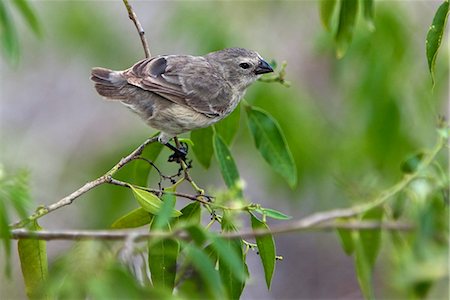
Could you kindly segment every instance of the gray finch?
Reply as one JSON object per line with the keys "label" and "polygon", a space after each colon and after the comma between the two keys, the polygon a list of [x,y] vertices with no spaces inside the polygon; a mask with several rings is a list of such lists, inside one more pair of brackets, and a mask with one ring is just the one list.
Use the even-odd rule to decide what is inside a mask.
{"label": "gray finch", "polygon": [[165,144],[173,137],[184,132],[209,126],[223,119],[235,109],[248,87],[259,78],[261,74],[273,72],[271,67],[257,52],[240,48],[230,48],[207,54],[203,56],[177,55],[162,55],[139,61],[129,69],[122,71],[115,71],[103,68],[92,68],[91,80],[95,82],[95,87],[98,93],[107,99],[120,101],[135,112],[150,126],[161,131],[159,141]]}

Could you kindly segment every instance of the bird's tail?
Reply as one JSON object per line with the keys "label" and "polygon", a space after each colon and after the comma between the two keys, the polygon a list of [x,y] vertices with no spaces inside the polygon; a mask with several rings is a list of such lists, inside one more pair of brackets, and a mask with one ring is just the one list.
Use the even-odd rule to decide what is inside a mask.
{"label": "bird's tail", "polygon": [[120,71],[115,71],[103,68],[92,68],[90,79],[95,83],[95,87],[98,93],[102,96],[110,100],[123,100],[127,99],[126,88],[125,88],[128,84],[126,80],[122,75]]}

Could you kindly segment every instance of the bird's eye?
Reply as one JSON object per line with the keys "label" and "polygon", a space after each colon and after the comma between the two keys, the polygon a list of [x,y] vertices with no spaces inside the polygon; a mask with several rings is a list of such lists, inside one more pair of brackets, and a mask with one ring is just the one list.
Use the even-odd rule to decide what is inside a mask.
{"label": "bird's eye", "polygon": [[240,63],[239,65],[242,69],[246,69],[250,68],[250,64],[248,63]]}

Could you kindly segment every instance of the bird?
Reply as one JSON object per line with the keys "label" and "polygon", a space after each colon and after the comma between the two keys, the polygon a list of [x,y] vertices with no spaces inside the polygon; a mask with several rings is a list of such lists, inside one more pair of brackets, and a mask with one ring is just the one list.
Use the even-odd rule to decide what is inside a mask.
{"label": "bird", "polygon": [[183,156],[187,150],[179,149],[173,146],[169,142],[174,136],[193,130],[210,126],[226,117],[236,108],[249,86],[257,80],[263,74],[273,72],[273,68],[255,51],[242,48],[227,48],[201,56],[185,55],[159,55],[141,60],[126,70],[116,71],[105,68],[97,67],[92,69],[90,79],[94,82],[97,93],[106,99],[119,101],[136,113],[151,127],[160,131],[158,141]]}

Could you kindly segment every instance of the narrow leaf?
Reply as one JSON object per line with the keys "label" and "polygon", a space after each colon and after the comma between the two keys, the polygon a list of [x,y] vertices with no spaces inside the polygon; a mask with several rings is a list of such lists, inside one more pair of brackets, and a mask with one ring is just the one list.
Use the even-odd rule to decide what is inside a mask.
{"label": "narrow leaf", "polygon": [[227,117],[216,124],[214,126],[215,129],[223,139],[228,146],[232,145],[233,140],[237,133],[239,128],[240,118],[240,105],[238,105],[234,111],[228,116]]}
{"label": "narrow leaf", "polygon": [[[359,236],[360,241],[370,268],[372,269],[374,267],[376,259],[380,250],[381,240],[381,229],[375,230],[368,230],[360,231]],[[383,216],[383,208],[376,208],[369,211],[363,215],[362,220],[367,221],[381,221]]]}
{"label": "narrow leaf", "polygon": [[0,1],[0,38],[1,44],[5,54],[13,64],[17,63],[19,58],[20,51],[19,47],[19,43],[17,33],[15,28],[10,17],[10,13],[4,3],[4,1]]}
{"label": "narrow leaf", "polygon": [[355,264],[357,279],[363,295],[367,299],[374,299],[374,293],[372,285],[372,270],[361,242],[359,239],[359,233],[355,231],[356,232],[352,232],[355,249]]}
{"label": "narrow leaf", "polygon": [[13,0],[12,2],[17,8],[20,12],[25,20],[37,36],[42,36],[42,31],[34,10],[29,6],[28,1],[24,0]]}
{"label": "narrow leaf", "polygon": [[280,127],[274,118],[261,109],[250,106],[246,106],[246,110],[248,118],[248,124],[254,139],[256,147],[269,165],[287,181],[292,188],[296,185],[297,179],[297,170],[290,150]]}
{"label": "narrow leaf", "polygon": [[291,219],[292,217],[285,214],[276,210],[268,208],[258,208],[254,210],[266,217],[269,217],[274,219],[285,220]]}
{"label": "narrow leaf", "polygon": [[220,169],[225,183],[229,188],[236,188],[239,180],[239,174],[236,165],[232,156],[226,144],[221,137],[216,131],[213,137],[214,144],[213,142],[215,156],[219,164]]}
{"label": "narrow leaf", "polygon": [[322,23],[326,30],[331,31],[332,25],[331,27],[331,22],[335,8],[336,4],[336,0],[320,0],[320,18]]}
{"label": "narrow leaf", "polygon": [[[32,299],[37,297],[42,285],[48,276],[48,270],[46,246],[46,241],[31,238],[29,239],[22,239],[18,241],[18,250],[22,272],[24,279],[27,296]],[[31,226],[30,230],[39,230],[41,229],[37,222],[33,222]]]}
{"label": "narrow leaf", "polygon": [[5,261],[6,259],[5,268],[5,274],[10,277],[11,269],[11,243],[10,234],[9,221],[10,223],[8,212],[6,208],[5,201],[0,190],[0,240],[3,245],[5,253]]}
{"label": "narrow leaf", "polygon": [[341,4],[339,12],[339,16],[338,27],[335,37],[336,42],[337,46],[337,57],[342,58],[345,54],[349,45],[351,42],[356,21],[357,14],[358,8],[358,0],[341,0],[340,2]]}
{"label": "narrow leaf", "polygon": [[215,268],[215,266],[206,253],[197,247],[192,244],[189,244],[185,246],[186,255],[192,262],[192,263],[201,276],[204,282],[204,286],[208,291],[210,298],[215,299],[223,299],[225,293],[219,274]]}
{"label": "narrow leaf", "polygon": [[[263,266],[267,288],[270,289],[271,283],[273,276],[275,268],[276,256],[275,244],[272,234],[262,236],[257,236],[256,241],[258,248],[260,258]],[[253,230],[270,230],[266,223],[263,222],[258,219],[251,213],[251,224]]]}
{"label": "narrow leaf", "polygon": [[[131,185],[129,185],[129,186],[132,191],[135,198],[144,210],[154,215],[158,215],[160,212],[161,207],[163,203],[157,196],[149,192],[135,187]],[[177,217],[181,215],[181,212],[177,210],[173,209],[171,212],[171,216],[173,217]]]}
{"label": "narrow leaf", "polygon": [[111,227],[115,229],[132,228],[138,227],[149,224],[152,220],[153,219],[153,215],[152,215],[141,207],[138,208],[133,210],[116,220],[111,226]]}
{"label": "narrow leaf", "polygon": [[426,41],[426,53],[428,65],[431,76],[433,86],[434,86],[435,78],[434,72],[436,59],[441,43],[449,13],[449,1],[447,0],[442,3],[437,10],[431,25],[427,34]]}
{"label": "narrow leaf", "polygon": [[372,0],[362,0],[363,10],[364,17],[367,22],[368,22],[370,30],[374,30],[375,26],[374,25],[374,1]]}
{"label": "narrow leaf", "polygon": [[341,245],[344,251],[347,255],[349,255],[353,254],[354,250],[354,245],[352,237],[352,232],[348,230],[341,229],[337,229],[338,238],[339,238]]}
{"label": "narrow leaf", "polygon": [[172,292],[175,284],[176,268],[178,255],[180,250],[180,246],[178,241],[174,239],[163,239],[155,242],[149,241],[148,254],[148,260],[153,286],[156,288],[165,288]]}
{"label": "narrow leaf", "polygon": [[209,168],[211,160],[213,153],[213,142],[212,144],[213,131],[212,127],[207,127],[197,130],[191,131],[190,137],[194,144],[192,148],[195,155],[197,159],[204,168]]}
{"label": "narrow leaf", "polygon": [[[171,189],[166,189],[165,192],[162,197],[163,203],[159,212],[155,219],[155,221],[152,228],[156,229],[160,229],[164,227],[165,225],[169,223],[171,217],[174,217],[174,213],[176,210],[174,209],[176,201],[176,196],[171,193],[175,191]],[[180,214],[181,216],[181,212],[179,212]]]}
{"label": "narrow leaf", "polygon": [[219,259],[219,263],[223,268],[224,266],[231,271],[231,275],[237,279],[241,281],[245,281],[246,277],[244,270],[242,258],[241,251],[239,251],[241,247],[239,245],[239,248],[233,247],[232,243],[230,243],[234,241],[228,239],[226,240],[216,236],[212,236],[211,239],[213,247],[217,253]]}
{"label": "narrow leaf", "polygon": [[[226,290],[230,299],[239,299],[245,286],[246,280],[248,276],[248,269],[245,260],[245,256],[243,249],[242,241],[239,239],[226,239],[226,240],[215,238],[211,245],[215,250],[219,259],[219,272]],[[229,232],[236,231],[236,228],[229,212],[225,211],[222,218],[221,227],[223,232]]]}

